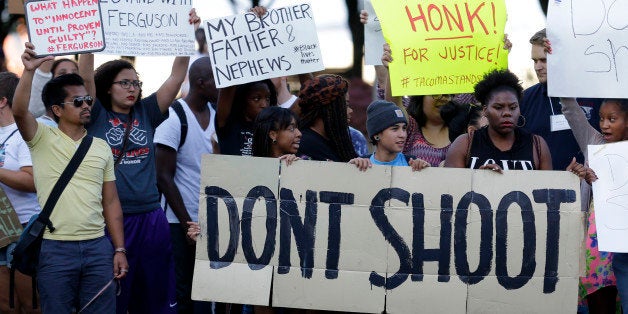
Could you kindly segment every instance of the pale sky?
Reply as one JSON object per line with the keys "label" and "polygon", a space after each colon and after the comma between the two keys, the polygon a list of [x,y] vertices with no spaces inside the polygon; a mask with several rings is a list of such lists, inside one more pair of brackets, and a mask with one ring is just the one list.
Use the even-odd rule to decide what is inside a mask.
{"label": "pale sky", "polygon": [[[506,0],[508,19],[506,30],[513,45],[509,58],[509,68],[518,75],[526,87],[536,83],[536,79],[530,58],[530,45],[527,40],[537,31],[545,27],[545,20],[537,0]],[[344,68],[351,65],[352,43],[346,20],[346,8],[343,0],[318,0],[311,1],[317,26],[318,35],[326,68]],[[138,57],[136,61],[136,67],[144,84],[145,95],[156,90],[169,74],[173,57]],[[197,0],[193,2],[198,14],[202,20],[235,14],[227,0]],[[262,4],[272,3],[272,7],[279,7],[304,1],[286,0],[262,0]],[[371,66],[365,66],[364,80],[373,81],[374,73]],[[112,56],[102,55],[96,55],[96,66],[101,63],[112,59]],[[246,10],[248,1],[238,0],[241,10]]]}

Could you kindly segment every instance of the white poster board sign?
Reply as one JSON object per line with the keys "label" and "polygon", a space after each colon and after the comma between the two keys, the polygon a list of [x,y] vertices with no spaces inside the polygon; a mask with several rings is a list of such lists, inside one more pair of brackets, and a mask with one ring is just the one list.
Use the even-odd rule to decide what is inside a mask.
{"label": "white poster board sign", "polygon": [[33,1],[25,3],[25,13],[27,20],[29,40],[35,47],[35,51],[39,56],[54,55],[62,55],[101,51],[105,48],[105,44],[101,16],[101,12],[98,0],[73,1],[65,0],[44,0],[42,1]]}
{"label": "white poster board sign", "polygon": [[614,0],[602,0],[596,1],[580,0],[549,1],[549,9],[547,21],[547,35],[552,45],[552,54],[548,54],[548,92],[550,96],[565,97],[628,98],[628,32],[626,32],[627,23],[625,18],[626,6],[621,4]]}
{"label": "white poster board sign", "polygon": [[241,303],[282,307],[372,313],[511,313],[523,310],[532,313],[572,313],[576,311],[583,228],[578,178],[569,172],[537,171],[508,171],[501,175],[493,172],[462,169],[432,168],[413,173],[409,167],[376,166],[362,173],[353,165],[332,162],[298,161],[287,167],[277,159],[213,155],[207,155],[203,157],[199,216],[202,235],[198,238],[192,296],[195,300]]}
{"label": "white poster board sign", "polygon": [[195,45],[194,26],[189,24],[189,14],[192,8],[192,0],[148,0],[136,1],[100,0],[107,43],[106,48],[102,53],[116,55],[141,56],[189,56],[195,54]]}
{"label": "white poster board sign", "polygon": [[595,172],[598,178],[593,184],[593,192],[596,224],[599,250],[609,252],[619,252],[628,253],[628,244],[626,240],[628,236],[628,141],[624,141],[617,143],[598,145],[588,145],[588,151],[589,165]]}
{"label": "white poster board sign", "polygon": [[270,9],[261,18],[250,12],[242,14],[212,19],[202,22],[205,30],[216,86],[220,88],[240,84],[276,77],[319,71],[324,69],[322,57],[314,20],[313,11],[309,3],[304,3],[280,8]]}
{"label": "white poster board sign", "polygon": [[366,65],[382,65],[381,58],[383,51],[383,46],[385,42],[379,20],[377,16],[370,0],[364,0],[364,9],[368,14],[368,19],[367,24],[364,25],[364,29],[365,43],[364,42],[365,62]]}

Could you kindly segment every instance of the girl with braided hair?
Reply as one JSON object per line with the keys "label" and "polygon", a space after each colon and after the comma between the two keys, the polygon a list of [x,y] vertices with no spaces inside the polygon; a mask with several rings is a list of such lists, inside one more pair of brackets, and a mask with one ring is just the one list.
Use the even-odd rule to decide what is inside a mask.
{"label": "girl with braided hair", "polygon": [[348,130],[347,114],[349,82],[337,75],[320,75],[306,82],[301,87],[299,98],[299,105],[301,112],[301,119],[299,128],[302,133],[301,144],[298,151],[299,156],[304,155],[314,160],[345,162],[357,157]]}

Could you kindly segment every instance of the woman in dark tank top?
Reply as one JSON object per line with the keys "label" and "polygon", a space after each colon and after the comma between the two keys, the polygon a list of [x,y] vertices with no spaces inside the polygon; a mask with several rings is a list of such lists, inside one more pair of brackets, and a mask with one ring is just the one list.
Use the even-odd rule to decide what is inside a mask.
{"label": "woman in dark tank top", "polygon": [[525,118],[521,116],[519,106],[523,93],[523,89],[516,75],[507,70],[496,70],[485,75],[483,79],[475,87],[475,97],[481,102],[484,114],[488,121],[488,125],[472,133],[460,135],[452,144],[445,160],[445,167],[469,168],[474,169],[488,169],[500,172],[504,170],[552,170],[551,156],[546,142],[539,136],[530,133],[520,128],[525,122]]}

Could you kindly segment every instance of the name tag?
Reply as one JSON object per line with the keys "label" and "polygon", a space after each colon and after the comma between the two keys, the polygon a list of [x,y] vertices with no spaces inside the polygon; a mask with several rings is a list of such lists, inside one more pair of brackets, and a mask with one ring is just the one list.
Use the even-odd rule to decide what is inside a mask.
{"label": "name tag", "polygon": [[559,114],[561,115],[554,115],[550,116],[551,123],[551,130],[552,132],[565,130],[569,130],[570,128],[569,124],[564,114]]}

